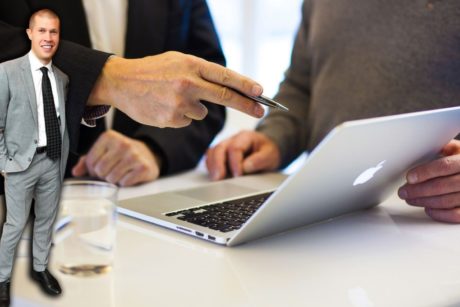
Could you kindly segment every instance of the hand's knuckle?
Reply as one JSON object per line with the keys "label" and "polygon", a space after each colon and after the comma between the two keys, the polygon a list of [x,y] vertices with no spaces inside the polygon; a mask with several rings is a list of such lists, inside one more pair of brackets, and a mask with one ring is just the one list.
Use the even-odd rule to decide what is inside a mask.
{"label": "hand's knuckle", "polygon": [[101,168],[100,167],[96,167],[94,170],[95,173],[98,177],[103,178],[105,174],[103,173]]}
{"label": "hand's knuckle", "polygon": [[219,97],[221,101],[229,101],[233,98],[233,94],[231,90],[230,89],[226,87],[222,87],[219,94]]}
{"label": "hand's knuckle", "polygon": [[195,62],[195,57],[191,55],[187,54],[182,54],[182,58],[185,64],[189,64],[190,65],[195,63],[196,61]]}
{"label": "hand's knuckle", "polygon": [[432,188],[435,193],[440,193],[443,189],[445,185],[444,184],[442,180],[434,180],[432,184]]}
{"label": "hand's knuckle", "polygon": [[236,138],[237,142],[251,142],[256,141],[259,139],[258,135],[254,135],[254,133],[250,131],[244,130],[246,131],[241,132],[240,134],[236,135]]}
{"label": "hand's knuckle", "polygon": [[229,70],[224,68],[225,69],[222,69],[220,76],[221,83],[223,84],[227,84],[231,79],[230,75],[230,71]]}
{"label": "hand's knuckle", "polygon": [[115,176],[112,175],[112,174],[108,174],[110,175],[106,176],[105,180],[106,180],[110,183],[115,184],[116,182]]}
{"label": "hand's knuckle", "polygon": [[173,87],[176,92],[181,93],[188,91],[193,86],[193,82],[191,79],[184,77],[180,77],[182,78],[175,79],[173,82]]}
{"label": "hand's knuckle", "polygon": [[146,164],[142,164],[140,165],[139,165],[138,169],[139,173],[144,174],[148,172],[149,172],[149,168]]}
{"label": "hand's knuckle", "polygon": [[104,142],[110,139],[113,132],[111,131],[106,131],[106,132],[100,135],[99,140]]}
{"label": "hand's knuckle", "polygon": [[135,155],[131,154],[125,157],[124,162],[127,165],[132,167],[130,168],[134,168],[135,164],[137,163],[137,159],[136,159]]}
{"label": "hand's knuckle", "polygon": [[451,171],[454,166],[455,168],[456,163],[459,163],[455,161],[454,160],[452,157],[446,157],[446,158],[441,160],[440,167],[443,172],[447,172]]}
{"label": "hand's knuckle", "polygon": [[177,57],[183,55],[179,52],[175,51],[168,51],[164,53],[167,55],[173,57]]}
{"label": "hand's knuckle", "polygon": [[230,154],[231,153],[238,151],[241,151],[242,150],[242,146],[241,148],[240,144],[236,143],[231,143],[227,146],[227,150]]}
{"label": "hand's knuckle", "polygon": [[118,142],[116,145],[117,150],[122,153],[126,153],[126,152],[129,148],[130,147],[128,142],[124,141],[120,141],[122,142]]}

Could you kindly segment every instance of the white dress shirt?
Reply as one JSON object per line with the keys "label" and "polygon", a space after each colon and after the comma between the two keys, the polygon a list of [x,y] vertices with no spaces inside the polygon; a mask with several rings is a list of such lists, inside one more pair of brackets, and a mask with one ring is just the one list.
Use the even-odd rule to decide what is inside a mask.
{"label": "white dress shirt", "polygon": [[102,51],[112,53],[118,56],[124,56],[126,30],[127,26],[128,0],[82,0],[87,19],[90,37],[93,48]]}
{"label": "white dress shirt", "polygon": [[[104,52],[113,53],[118,56],[124,57],[126,36],[128,5],[128,0],[82,0],[88,24],[91,43],[93,48]],[[114,109],[111,107],[105,118],[107,128],[111,128],[113,121],[113,115]]]}
{"label": "white dress shirt", "polygon": [[43,67],[47,67],[48,71],[48,76],[50,80],[53,96],[55,106],[58,118],[59,116],[59,99],[56,82],[52,66],[52,60],[47,65],[43,65],[33,52],[34,51],[30,51],[28,55],[30,63],[32,75],[36,96],[37,107],[38,129],[38,147],[46,146],[47,144],[46,129],[45,125],[44,110],[42,90],[42,82],[43,74],[40,68]]}

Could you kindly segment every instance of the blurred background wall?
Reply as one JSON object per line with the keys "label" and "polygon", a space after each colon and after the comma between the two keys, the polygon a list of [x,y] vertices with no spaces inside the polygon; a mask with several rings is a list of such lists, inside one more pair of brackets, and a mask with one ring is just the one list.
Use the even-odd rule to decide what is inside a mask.
{"label": "blurred background wall", "polygon": [[[218,31],[229,68],[253,78],[262,84],[266,96],[271,97],[277,92],[278,86],[283,77],[284,72],[288,67],[294,37],[301,18],[301,0],[207,0]],[[228,110],[225,131],[229,133],[244,129],[253,128],[256,124],[257,120],[232,110]]]}

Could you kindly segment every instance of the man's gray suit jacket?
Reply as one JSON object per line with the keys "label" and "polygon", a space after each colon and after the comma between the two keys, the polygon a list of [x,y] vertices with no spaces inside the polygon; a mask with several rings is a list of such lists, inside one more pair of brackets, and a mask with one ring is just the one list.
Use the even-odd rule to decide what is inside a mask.
{"label": "man's gray suit jacket", "polygon": [[[28,168],[35,154],[38,143],[38,121],[36,95],[28,55],[9,61],[0,64],[0,169],[7,173],[14,172],[22,172]],[[69,150],[69,143],[68,132],[66,128],[65,109],[68,77],[61,71],[57,67],[53,66],[53,71],[55,76],[59,101],[60,124],[62,141],[61,162],[61,179],[63,178]]]}

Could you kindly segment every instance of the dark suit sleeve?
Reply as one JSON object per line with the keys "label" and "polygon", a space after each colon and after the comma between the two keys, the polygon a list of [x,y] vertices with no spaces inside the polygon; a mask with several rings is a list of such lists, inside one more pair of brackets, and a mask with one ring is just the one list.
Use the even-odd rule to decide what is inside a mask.
{"label": "dark suit sleeve", "polygon": [[[160,155],[162,162],[161,175],[171,174],[195,167],[215,136],[222,128],[225,121],[225,108],[211,103],[204,103],[209,111],[207,117],[202,121],[194,121],[190,126],[179,129],[166,128],[162,129],[142,125],[137,127],[136,131],[130,136],[143,141],[151,150]],[[197,56],[220,64],[225,66],[225,59],[220,44],[206,1],[200,0],[193,0],[190,12],[186,46],[185,49],[179,51]],[[114,129],[125,132],[127,131],[120,126],[126,125],[129,120],[126,115],[118,112],[114,124]],[[170,41],[178,38],[168,37]],[[121,123],[118,127],[116,123]]]}
{"label": "dark suit sleeve", "polygon": [[30,44],[28,40],[24,29],[11,26],[0,19],[0,62],[2,62],[16,58],[22,56],[30,50]]}
{"label": "dark suit sleeve", "polygon": [[68,41],[61,41],[58,51],[53,59],[54,64],[67,74],[70,80],[70,84],[68,94],[68,99],[66,107],[66,117],[68,125],[70,144],[70,151],[77,152],[80,127],[81,120],[83,116],[88,98],[97,79],[102,69],[110,54],[90,49]]}

